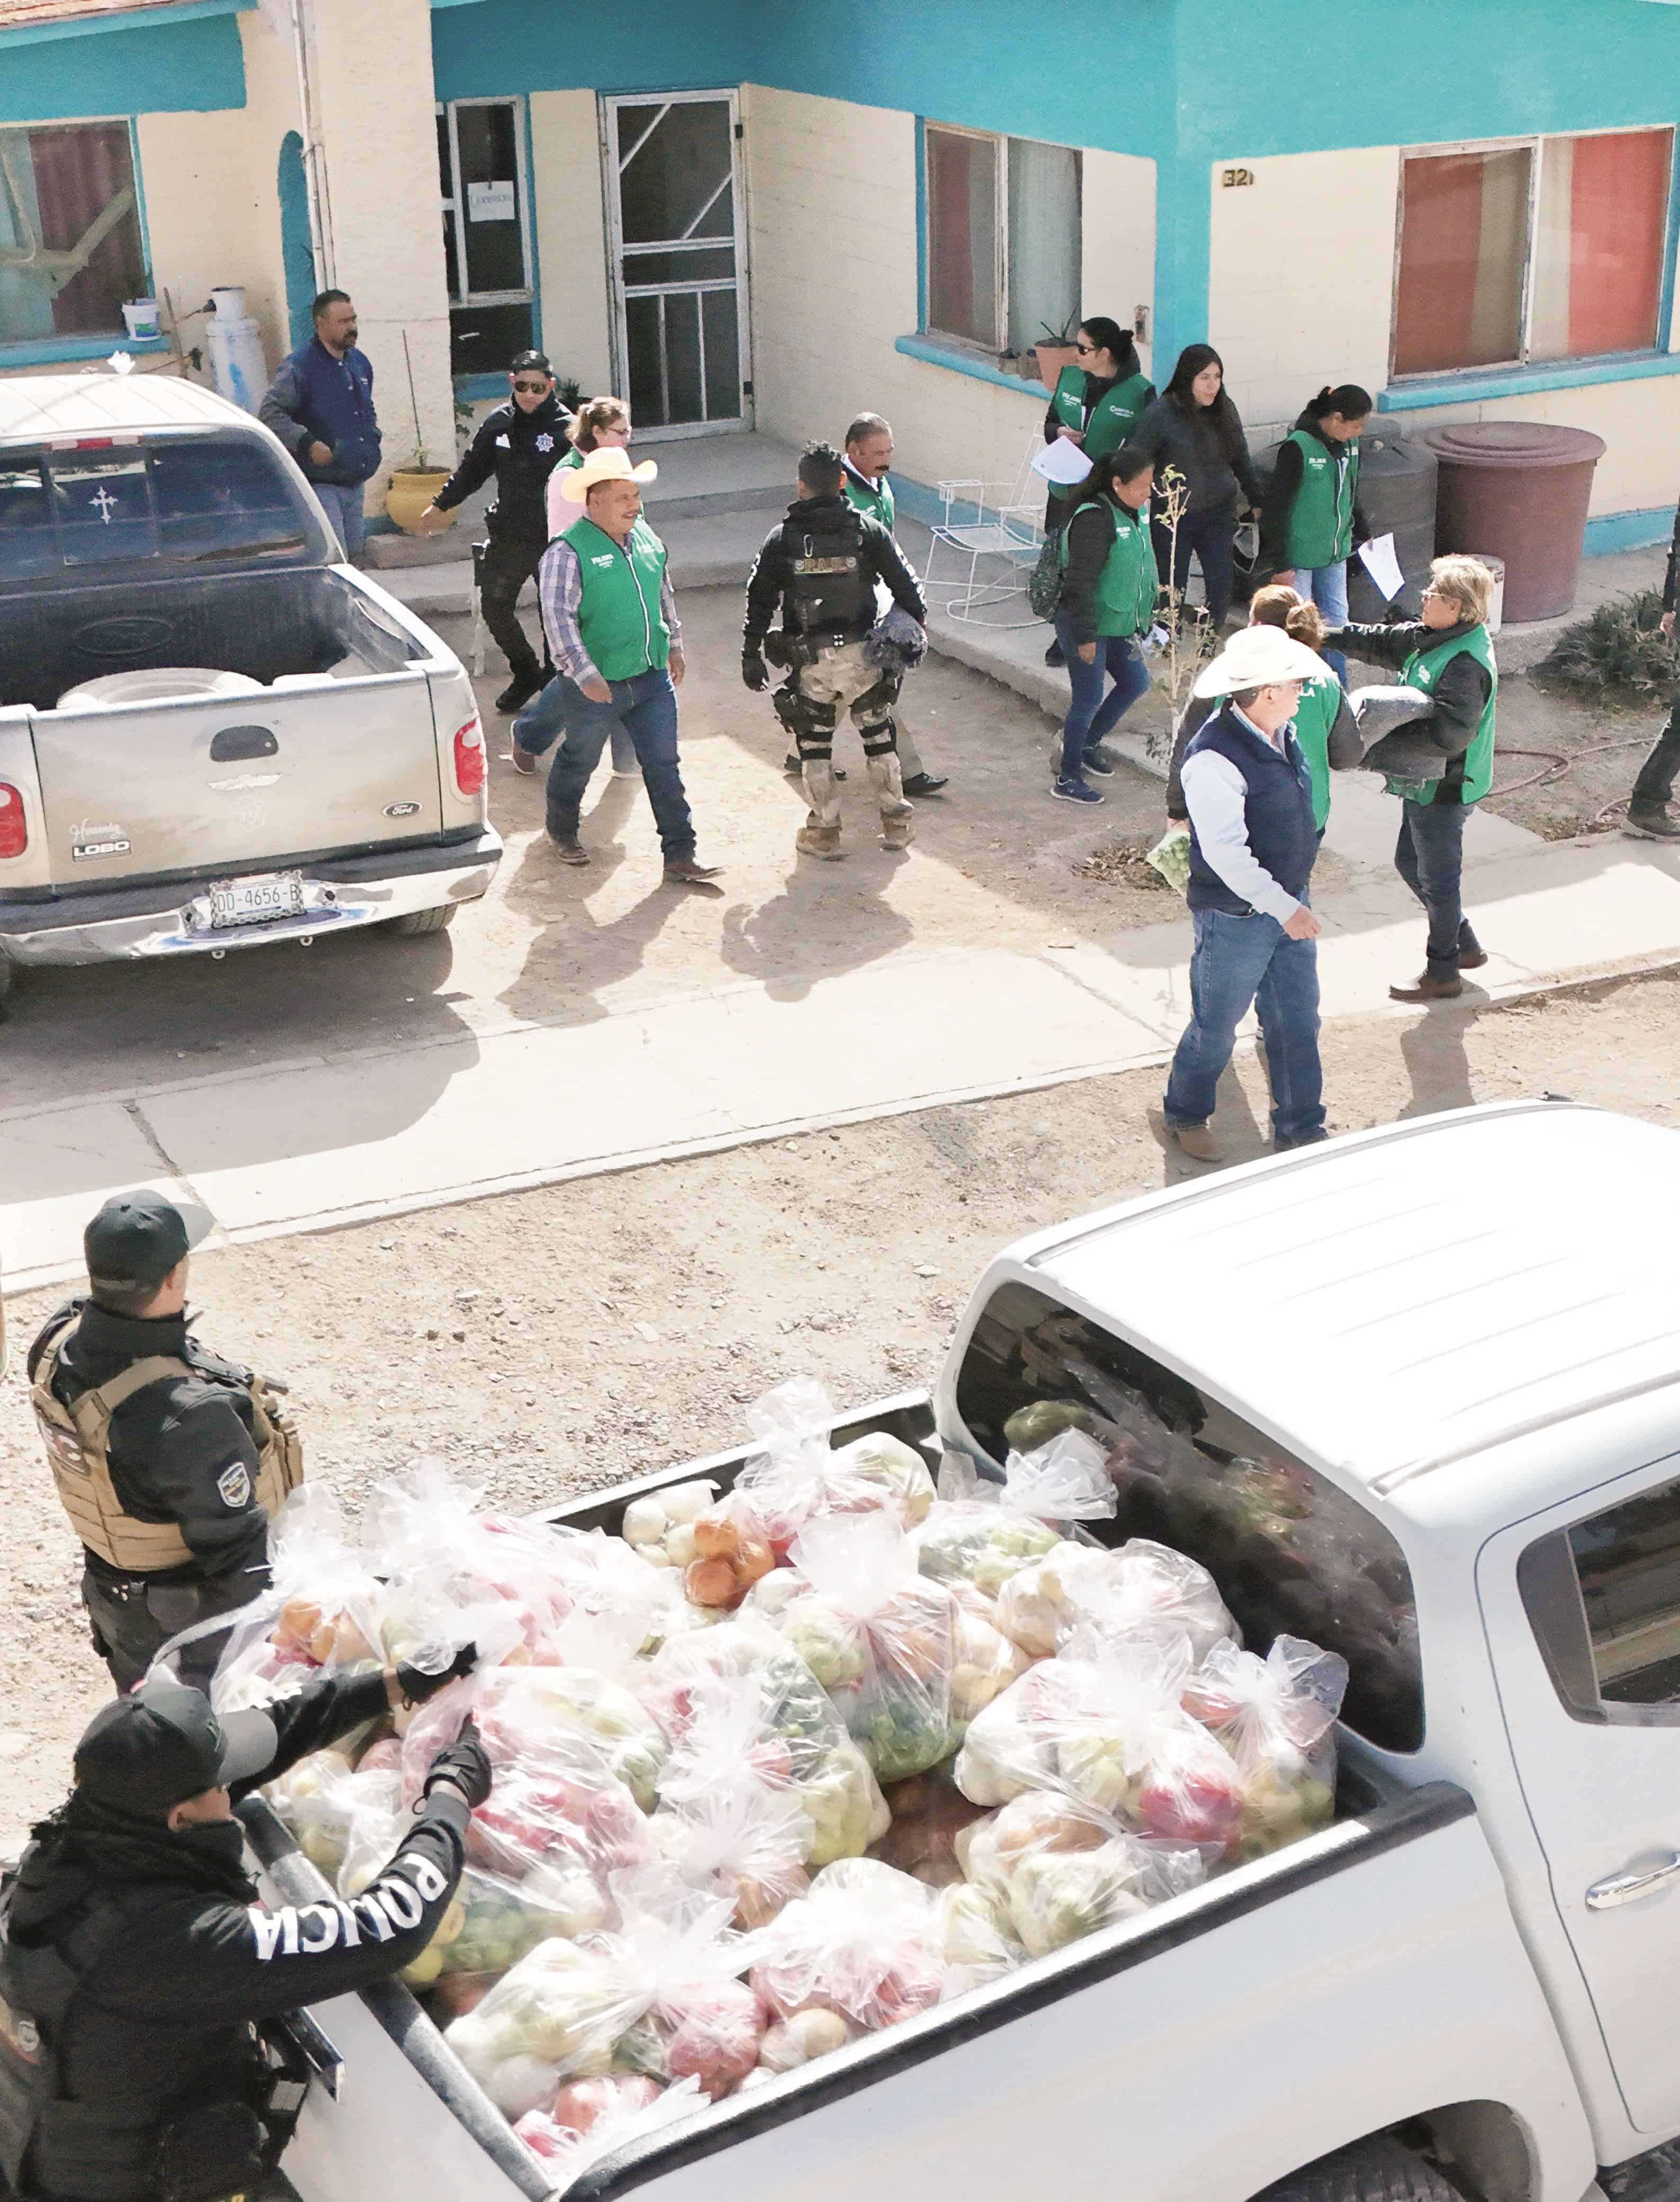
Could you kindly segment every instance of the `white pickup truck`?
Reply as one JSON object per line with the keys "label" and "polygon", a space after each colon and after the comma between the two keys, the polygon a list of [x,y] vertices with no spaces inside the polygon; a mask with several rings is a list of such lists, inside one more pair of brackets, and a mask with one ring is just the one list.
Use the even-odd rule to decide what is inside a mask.
{"label": "white pickup truck", "polygon": [[307,481],[271,432],[215,394],[173,376],[99,374],[0,380],[0,994],[17,968],[209,953],[393,921],[398,931],[433,932],[488,889],[503,847],[486,814],[486,741],[467,674],[452,653],[402,605],[346,564]]}
{"label": "white pickup truck", "polygon": [[[898,1398],[844,1422],[962,1448],[996,1472],[1005,1420],[1035,1400],[1074,1401],[1107,1447],[1121,1487],[1113,1536],[1156,1535],[1206,1562],[1254,1647],[1288,1629],[1349,1659],[1337,1822],[1323,1832],[592,2164],[569,2192],[590,2202],[1592,2202],[1680,2193],[1680,1137],[1596,1110],[1544,1103],[1493,1106],[1345,1138],[1093,1215],[1022,1241],[991,1263],[960,1325],[934,1396]],[[316,2089],[284,2167],[305,2202],[539,2201],[551,2182],[466,2076],[408,1992],[396,1986],[315,2014],[345,2059],[338,2099]],[[276,1889],[295,1902],[326,1891],[264,1805],[251,1830]],[[732,1453],[555,1510],[555,1520],[615,1528],[630,1496],[703,1471],[728,1481]]]}

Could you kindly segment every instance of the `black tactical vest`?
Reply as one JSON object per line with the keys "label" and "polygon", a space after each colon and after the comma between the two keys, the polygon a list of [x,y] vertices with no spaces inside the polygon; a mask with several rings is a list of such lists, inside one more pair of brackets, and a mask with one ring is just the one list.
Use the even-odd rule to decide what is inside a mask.
{"label": "black tactical vest", "polygon": [[859,639],[872,629],[875,611],[873,567],[864,552],[863,528],[856,513],[837,501],[834,510],[787,521],[781,536],[793,576],[789,594],[794,627],[801,633]]}

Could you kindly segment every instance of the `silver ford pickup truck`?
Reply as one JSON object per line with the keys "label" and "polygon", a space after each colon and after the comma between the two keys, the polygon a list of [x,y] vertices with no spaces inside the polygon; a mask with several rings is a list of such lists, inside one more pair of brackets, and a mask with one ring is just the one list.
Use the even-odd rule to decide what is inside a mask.
{"label": "silver ford pickup truck", "polygon": [[0,380],[0,994],[18,968],[213,952],[387,922],[404,933],[437,931],[489,887],[503,846],[486,816],[485,739],[467,673],[451,652],[402,605],[345,563],[318,502],[279,440],[248,415],[202,387],[170,377],[99,374]]}

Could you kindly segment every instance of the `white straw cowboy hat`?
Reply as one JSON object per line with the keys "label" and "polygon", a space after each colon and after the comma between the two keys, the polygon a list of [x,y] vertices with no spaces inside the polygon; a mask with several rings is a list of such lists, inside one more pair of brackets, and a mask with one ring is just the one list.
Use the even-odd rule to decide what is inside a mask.
{"label": "white straw cowboy hat", "polygon": [[586,501],[590,488],[604,481],[632,480],[642,485],[657,479],[657,464],[651,459],[633,467],[623,448],[604,446],[586,455],[580,468],[567,470],[562,476],[561,492],[564,500],[581,506]]}
{"label": "white straw cowboy hat", "polygon": [[1279,683],[1311,680],[1324,677],[1329,669],[1321,658],[1279,627],[1263,624],[1239,630],[1194,682],[1194,694],[1200,698],[1215,698]]}

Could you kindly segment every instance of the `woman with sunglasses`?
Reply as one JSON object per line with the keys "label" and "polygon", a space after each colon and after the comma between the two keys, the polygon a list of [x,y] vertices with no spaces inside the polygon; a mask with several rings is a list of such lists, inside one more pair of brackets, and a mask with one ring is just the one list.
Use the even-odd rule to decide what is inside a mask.
{"label": "woman with sunglasses", "polygon": [[[1082,321],[1076,333],[1076,361],[1061,370],[1046,413],[1044,434],[1046,445],[1062,439],[1075,443],[1093,464],[1126,441],[1156,392],[1142,370],[1132,334],[1110,317],[1099,315]],[[1051,486],[1046,505],[1046,532],[1048,537],[1066,526],[1083,486],[1076,483],[1064,489]],[[1065,662],[1059,639],[1046,652],[1046,663],[1058,667]]]}
{"label": "woman with sunglasses", "polygon": [[434,533],[449,525],[448,514],[493,476],[498,497],[486,515],[489,544],[480,574],[480,601],[486,625],[507,658],[512,679],[495,701],[498,711],[514,714],[541,689],[553,668],[539,662],[518,617],[516,604],[522,586],[533,576],[549,541],[545,496],[549,476],[567,455],[569,415],[557,401],[551,363],[542,352],[527,350],[516,355],[510,373],[510,402],[493,409],[480,424],[451,479],[421,516],[419,532]]}

